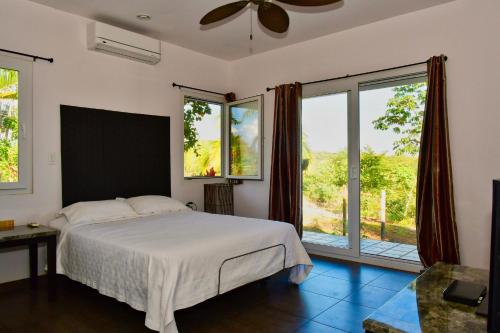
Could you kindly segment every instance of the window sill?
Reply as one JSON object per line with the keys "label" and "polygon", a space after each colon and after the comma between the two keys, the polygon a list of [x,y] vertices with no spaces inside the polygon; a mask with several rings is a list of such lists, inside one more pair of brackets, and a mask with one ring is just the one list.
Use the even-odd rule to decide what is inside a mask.
{"label": "window sill", "polygon": [[18,195],[29,194],[33,194],[33,190],[31,188],[17,189],[9,189],[3,188],[5,189],[0,189],[0,196],[7,195]]}
{"label": "window sill", "polygon": [[184,180],[189,180],[204,179],[208,180],[213,179],[225,179],[225,177],[221,176],[200,176],[196,177],[184,177]]}

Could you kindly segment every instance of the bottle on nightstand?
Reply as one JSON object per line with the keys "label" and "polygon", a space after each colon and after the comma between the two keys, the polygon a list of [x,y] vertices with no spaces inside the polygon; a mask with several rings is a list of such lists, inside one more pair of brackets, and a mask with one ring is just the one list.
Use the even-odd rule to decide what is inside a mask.
{"label": "bottle on nightstand", "polygon": [[10,230],[14,229],[15,221],[11,219],[7,220],[0,220],[0,231],[3,231]]}

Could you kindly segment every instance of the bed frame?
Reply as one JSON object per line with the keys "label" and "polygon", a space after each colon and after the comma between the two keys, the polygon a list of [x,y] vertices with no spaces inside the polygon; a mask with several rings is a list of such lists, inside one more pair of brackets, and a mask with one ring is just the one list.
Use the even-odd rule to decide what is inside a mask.
{"label": "bed frame", "polygon": [[224,260],[219,268],[218,281],[217,295],[220,295],[221,275],[223,266],[226,262],[240,258],[246,256],[260,252],[268,250],[279,247],[283,247],[283,267],[281,271],[285,270],[286,268],[286,251],[287,253],[286,246],[283,244],[279,244],[271,246],[265,248],[253,251],[229,258]]}
{"label": "bed frame", "polygon": [[[170,117],[128,113],[61,105],[60,113],[61,119],[61,154],[62,176],[62,203],[64,207],[77,202],[112,199],[119,197],[125,198],[143,195],[158,195],[171,196],[170,153]],[[286,258],[287,250],[285,244],[278,244],[223,260],[219,269],[217,295],[220,295],[223,266],[232,260],[280,247],[283,247],[283,270],[286,270]]]}
{"label": "bed frame", "polygon": [[170,155],[170,118],[168,117],[110,111],[61,105],[60,113],[61,119],[61,154],[62,176],[62,203],[63,207],[82,201],[104,200],[119,197],[125,198],[143,195],[158,195],[171,196]]}

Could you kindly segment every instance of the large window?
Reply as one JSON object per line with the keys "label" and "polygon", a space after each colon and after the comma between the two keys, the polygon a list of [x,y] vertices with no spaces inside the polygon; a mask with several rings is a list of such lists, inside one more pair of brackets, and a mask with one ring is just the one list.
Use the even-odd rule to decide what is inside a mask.
{"label": "large window", "polygon": [[0,189],[1,193],[23,193],[30,192],[32,187],[31,157],[32,91],[32,65],[31,61],[25,61],[10,57],[4,56],[0,56]]}
{"label": "large window", "polygon": [[184,96],[184,178],[199,178],[220,177],[255,180],[262,180],[262,95],[226,104],[222,101],[207,98]]}
{"label": "large window", "polygon": [[223,134],[222,130],[223,116],[223,104],[190,97],[184,97],[184,177],[188,178],[209,177],[221,177],[223,174],[222,164]]}

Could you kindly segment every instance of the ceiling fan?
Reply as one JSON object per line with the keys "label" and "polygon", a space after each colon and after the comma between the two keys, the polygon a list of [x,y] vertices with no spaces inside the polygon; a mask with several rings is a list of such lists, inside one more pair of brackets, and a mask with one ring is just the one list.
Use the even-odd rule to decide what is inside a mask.
{"label": "ceiling fan", "polygon": [[[283,33],[287,31],[289,26],[289,17],[285,10],[279,6],[267,0],[246,0],[242,1],[238,1],[221,6],[211,11],[202,18],[200,22],[201,25],[207,25],[227,18],[246,8],[248,4],[252,3],[258,6],[258,17],[260,22],[268,29],[274,32]],[[320,6],[327,5],[342,1],[343,0],[276,0],[286,4],[300,6]]]}

